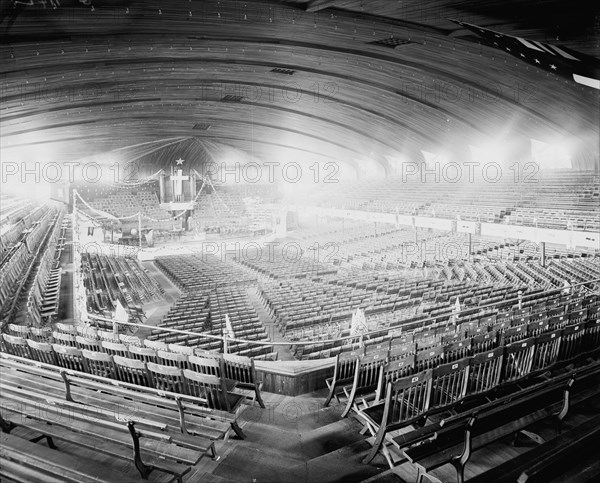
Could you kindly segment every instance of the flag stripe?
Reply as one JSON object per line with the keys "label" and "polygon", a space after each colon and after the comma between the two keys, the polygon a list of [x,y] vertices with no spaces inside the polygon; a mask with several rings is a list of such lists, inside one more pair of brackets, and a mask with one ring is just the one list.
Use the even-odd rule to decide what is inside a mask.
{"label": "flag stripe", "polygon": [[553,46],[548,46],[550,47],[560,54],[562,56],[566,58],[572,60],[579,61],[581,60],[577,58],[566,52],[558,47],[559,46],[551,45]]}
{"label": "flag stripe", "polygon": [[573,74],[573,78],[575,82],[600,90],[600,80],[587,77],[576,74]]}
{"label": "flag stripe", "polygon": [[517,40],[530,49],[533,49],[538,51],[543,52],[543,50],[539,48],[530,42],[522,38],[516,37]]}
{"label": "flag stripe", "polygon": [[541,43],[536,41],[532,41],[533,43],[542,49],[546,52],[551,54],[552,55],[556,55],[555,53],[547,48]]}

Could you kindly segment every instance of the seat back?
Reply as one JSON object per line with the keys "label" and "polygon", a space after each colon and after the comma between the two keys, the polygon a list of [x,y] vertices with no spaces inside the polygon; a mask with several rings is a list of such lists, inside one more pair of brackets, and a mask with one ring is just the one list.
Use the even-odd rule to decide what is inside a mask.
{"label": "seat back", "polygon": [[153,362],[158,363],[158,357],[156,351],[153,349],[132,345],[127,347],[131,356],[129,357],[140,360],[147,362]]}
{"label": "seat back", "polygon": [[227,354],[223,354],[223,377],[237,381],[246,384],[253,385],[257,383],[256,373],[253,360],[249,357]]}
{"label": "seat back", "polygon": [[213,358],[218,360],[223,359],[223,353],[216,351],[211,351],[198,348],[194,348],[194,355],[199,357],[206,358]]}
{"label": "seat back", "polygon": [[165,365],[175,367],[182,369],[188,368],[188,357],[187,355],[169,352],[168,351],[158,350],[157,355],[159,363]]}
{"label": "seat back", "polygon": [[141,340],[139,337],[127,334],[120,334],[119,337],[119,342],[123,343],[124,345],[142,347],[143,345]]}
{"label": "seat back", "polygon": [[221,377],[222,372],[221,368],[222,364],[221,360],[210,358],[198,357],[193,355],[188,357],[189,368],[194,371],[198,373],[216,376],[217,377]]}
{"label": "seat back", "polygon": [[558,359],[560,361],[564,361],[572,359],[579,355],[581,353],[585,339],[585,326],[582,322],[581,324],[568,325],[564,327],[562,334]]}
{"label": "seat back", "polygon": [[100,340],[91,338],[88,338],[78,335],[75,337],[77,346],[80,349],[85,349],[99,352],[103,350]]}
{"label": "seat back", "polygon": [[566,326],[568,322],[568,315],[563,314],[561,313],[562,314],[557,314],[549,317],[548,322],[550,331],[551,330],[562,328]]}
{"label": "seat back", "polygon": [[173,353],[182,354],[188,356],[193,356],[194,354],[194,347],[182,345],[180,344],[169,344],[168,347],[169,347],[169,351]]}
{"label": "seat back", "polygon": [[532,367],[532,371],[541,371],[550,367],[556,363],[558,357],[563,329],[559,329],[554,331],[541,334],[536,337],[534,356]]}
{"label": "seat back", "polygon": [[443,346],[443,352],[444,350],[443,359],[444,362],[451,362],[459,360],[464,358],[470,355],[471,345],[471,339],[465,339],[461,340],[458,340],[451,343]]}
{"label": "seat back", "polygon": [[421,351],[417,351],[415,359],[415,369],[418,373],[428,369],[431,369],[441,363],[443,356],[444,350],[443,346],[439,345],[439,346]]}
{"label": "seat back", "polygon": [[150,362],[145,364],[146,365],[154,387],[160,390],[180,393],[184,393],[185,389],[183,373],[181,368],[174,366],[161,365]]}
{"label": "seat back", "polygon": [[471,350],[473,354],[490,351],[498,346],[498,332],[495,330],[490,330],[492,331],[482,333],[477,335],[473,336],[471,340]]}
{"label": "seat back", "polygon": [[390,382],[409,376],[414,372],[414,364],[415,358],[414,354],[403,358],[388,362],[380,368],[378,383],[376,394],[376,400],[380,401],[384,399],[386,395],[386,390]]}
{"label": "seat back", "polygon": [[106,353],[82,349],[81,351],[86,363],[89,372],[95,375],[108,378],[116,378],[116,368],[112,356]]}
{"label": "seat back", "polygon": [[61,345],[74,347],[75,349],[77,346],[76,335],[72,334],[63,333],[58,331],[53,331],[52,336],[54,342]]}
{"label": "seat back", "polygon": [[365,390],[371,388],[376,389],[380,372],[380,367],[384,365],[387,361],[387,349],[384,349],[377,352],[363,356],[359,359],[359,363],[355,374],[354,385],[357,389]]}
{"label": "seat back", "polygon": [[455,361],[440,365],[434,368],[432,374],[432,396],[431,407],[440,408],[450,405],[462,399],[466,395],[468,380],[468,374],[470,362],[470,358],[466,357]]}
{"label": "seat back", "polygon": [[397,345],[391,347],[388,354],[388,360],[392,361],[404,358],[416,354],[416,343],[405,343]]}
{"label": "seat back", "polygon": [[96,328],[85,325],[77,325],[76,330],[77,334],[83,337],[91,339],[97,339],[98,337],[98,331]]}
{"label": "seat back", "polygon": [[51,327],[30,327],[30,339],[40,342],[47,342],[51,341],[52,331]]}
{"label": "seat back", "polygon": [[467,390],[468,394],[476,394],[488,391],[492,389],[498,385],[502,372],[502,367],[504,348],[499,347],[489,351],[476,354],[470,358],[470,365]]}
{"label": "seat back", "polygon": [[527,332],[527,325],[518,325],[516,326],[512,326],[504,330],[504,331],[501,335],[501,344],[505,345],[522,340],[528,337]]}
{"label": "seat back", "polygon": [[588,314],[588,310],[586,309],[579,309],[581,310],[576,310],[570,313],[568,317],[569,319],[569,324],[576,324],[587,321]]}
{"label": "seat back", "polygon": [[113,360],[115,365],[118,379],[124,382],[149,387],[153,387],[153,384],[145,362],[135,359],[131,359],[120,356],[113,356]]}
{"label": "seat back", "polygon": [[596,318],[588,321],[585,326],[586,340],[585,350],[591,352],[600,349],[600,318]]}
{"label": "seat back", "polygon": [[367,355],[382,351],[386,351],[389,349],[390,345],[390,341],[389,340],[367,345],[365,347],[365,354]]}
{"label": "seat back", "polygon": [[533,356],[535,348],[535,338],[533,337],[504,346],[505,351],[504,356],[504,366],[502,380],[506,382],[514,381],[529,376],[533,361]]}
{"label": "seat back", "polygon": [[336,356],[336,364],[334,370],[333,383],[338,384],[342,381],[351,381],[356,373],[358,361],[363,351],[351,351],[349,352],[343,352]]}
{"label": "seat back", "polygon": [[388,384],[386,399],[384,410],[384,419],[387,427],[398,427],[403,426],[417,420],[429,409],[432,384],[432,370],[427,370],[397,380]]}
{"label": "seat back", "polygon": [[115,342],[105,341],[107,340],[102,340],[101,345],[105,352],[112,355],[124,357],[128,357],[130,356],[129,352],[128,347],[123,344]]}
{"label": "seat back", "polygon": [[2,336],[4,345],[7,352],[14,355],[27,358],[31,358],[28,344],[24,338],[3,333]]}
{"label": "seat back", "polygon": [[71,324],[56,323],[54,326],[58,332],[66,334],[76,335],[78,334],[76,326]]}
{"label": "seat back", "polygon": [[46,363],[48,364],[57,365],[57,360],[53,349],[51,344],[42,342],[33,341],[28,339],[27,342],[31,356],[34,359],[40,362]]}
{"label": "seat back", "polygon": [[10,335],[19,336],[19,337],[28,338],[30,333],[30,329],[28,326],[24,325],[12,324],[12,323],[7,325],[7,330]]}
{"label": "seat back", "polygon": [[88,372],[87,364],[80,349],[55,343],[51,345],[56,355],[57,364],[62,367],[82,372]]}
{"label": "seat back", "polygon": [[112,331],[97,330],[97,337],[102,340],[105,341],[118,343],[119,339],[117,335]]}
{"label": "seat back", "polygon": [[144,342],[144,346],[156,350],[161,350],[168,351],[168,346],[166,343],[159,341],[155,341],[147,339],[145,339]]}
{"label": "seat back", "polygon": [[527,330],[528,336],[537,336],[541,334],[549,331],[549,319],[544,318],[528,323]]}
{"label": "seat back", "polygon": [[229,411],[230,407],[223,387],[222,380],[216,376],[205,374],[201,374],[184,368],[183,373],[185,384],[185,388],[186,394],[206,399],[209,407],[213,409]]}

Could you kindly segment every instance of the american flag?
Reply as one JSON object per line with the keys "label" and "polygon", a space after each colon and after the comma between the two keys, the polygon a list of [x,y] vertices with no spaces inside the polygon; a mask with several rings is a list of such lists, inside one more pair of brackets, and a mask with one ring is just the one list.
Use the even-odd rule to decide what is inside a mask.
{"label": "american flag", "polygon": [[600,60],[584,54],[576,52],[564,47],[503,34],[471,24],[451,19],[449,20],[477,34],[481,39],[482,44],[497,48],[517,58],[538,68],[572,80],[580,84],[600,90]]}

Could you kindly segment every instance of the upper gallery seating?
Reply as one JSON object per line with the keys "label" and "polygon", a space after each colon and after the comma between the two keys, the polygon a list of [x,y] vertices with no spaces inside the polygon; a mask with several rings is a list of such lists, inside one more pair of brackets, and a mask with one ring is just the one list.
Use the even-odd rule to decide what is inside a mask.
{"label": "upper gallery seating", "polygon": [[[94,189],[84,186],[79,189],[79,193],[90,206],[119,218],[130,217],[138,212],[142,212],[142,222],[144,227],[149,227],[159,230],[172,230],[175,222],[171,220],[168,212],[160,208],[157,192],[158,188],[155,181],[135,187],[106,187]],[[138,222],[137,216],[122,222],[125,227],[131,226],[137,228]],[[92,210],[90,214],[93,218],[94,214]]]}
{"label": "upper gallery seating", "polygon": [[28,202],[15,198],[3,196],[2,203],[7,199],[8,208],[1,207],[2,219],[0,223],[0,257],[4,257],[8,250],[16,244],[21,238],[23,232],[30,229],[35,222],[40,220],[47,213],[47,207],[43,206],[35,206]]}
{"label": "upper gallery seating", "polygon": [[189,220],[190,228],[199,231],[207,231],[211,233],[242,234],[248,234],[264,229],[272,224],[273,215],[272,210],[265,204],[274,201],[274,194],[271,186],[259,185],[227,186],[218,184],[212,192],[202,192],[197,200],[194,211]]}
{"label": "upper gallery seating", "polygon": [[458,215],[464,221],[501,222],[560,229],[596,231],[600,228],[600,200],[599,177],[597,172],[545,171],[538,173],[534,179],[517,181],[512,176],[505,176],[497,182],[487,182],[474,177],[474,182],[461,178],[457,183],[434,178],[432,174],[424,180],[436,190],[424,190],[420,176],[407,176],[404,180],[400,177],[324,185],[315,189],[313,194],[302,201],[330,207],[437,217],[455,219]]}
{"label": "upper gallery seating", "polygon": [[13,322],[26,323],[40,322],[43,316],[50,318],[57,314],[58,296],[60,280],[60,272],[57,268],[57,261],[60,256],[64,239],[63,211],[42,206],[27,215],[21,220],[22,228],[16,242],[3,253],[0,263],[0,318],[3,327]]}

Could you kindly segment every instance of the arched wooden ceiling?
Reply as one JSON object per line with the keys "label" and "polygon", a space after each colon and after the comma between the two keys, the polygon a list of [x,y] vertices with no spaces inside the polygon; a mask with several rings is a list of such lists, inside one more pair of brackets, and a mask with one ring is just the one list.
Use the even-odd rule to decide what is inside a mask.
{"label": "arched wooden ceiling", "polygon": [[[388,167],[389,160],[404,155],[417,160],[422,150],[463,155],[469,145],[480,145],[496,140],[532,138],[548,142],[563,139],[571,144],[577,168],[588,169],[598,162],[599,110],[598,91],[533,66],[479,42],[475,35],[447,19],[454,18],[512,35],[559,44],[596,57],[598,52],[598,8],[589,2],[577,8],[567,1],[528,2],[495,0],[484,1],[356,0],[236,1],[146,0],[124,1],[64,0],[53,2],[2,0],[2,111],[1,128],[3,157],[13,159],[40,157],[57,161],[78,159],[124,147],[193,136],[203,140],[230,145],[265,160],[280,161],[297,157],[310,162],[332,160],[355,165],[368,158]],[[372,43],[395,39],[396,47]]]}

